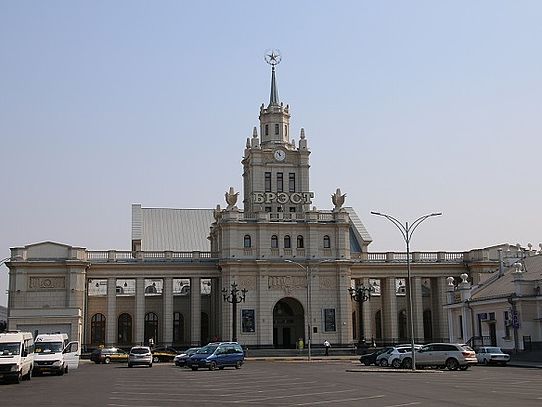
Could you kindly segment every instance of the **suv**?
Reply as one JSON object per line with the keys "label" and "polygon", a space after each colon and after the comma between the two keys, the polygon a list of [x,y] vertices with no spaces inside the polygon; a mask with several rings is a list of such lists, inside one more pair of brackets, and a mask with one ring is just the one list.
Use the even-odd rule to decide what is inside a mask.
{"label": "suv", "polygon": [[[476,354],[470,346],[462,344],[440,343],[428,344],[416,351],[416,366],[428,366],[445,367],[450,370],[467,370],[471,365],[475,365],[477,362]],[[401,367],[406,368],[412,368],[412,356],[411,351],[401,355]]]}
{"label": "suv", "polygon": [[244,352],[241,346],[236,342],[222,342],[218,343],[211,343],[203,347],[194,354],[187,360],[186,365],[191,367],[193,371],[199,368],[208,368],[209,370],[222,369],[227,366],[235,367],[237,369],[241,368],[244,361]]}
{"label": "suv", "polygon": [[148,367],[152,367],[153,359],[153,355],[150,348],[146,346],[136,346],[131,348],[128,358],[128,367],[130,368],[136,365],[147,365]]}

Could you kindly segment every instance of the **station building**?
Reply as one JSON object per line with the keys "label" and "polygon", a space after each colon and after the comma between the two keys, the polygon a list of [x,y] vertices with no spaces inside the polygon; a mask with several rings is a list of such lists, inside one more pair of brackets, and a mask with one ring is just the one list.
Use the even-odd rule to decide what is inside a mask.
{"label": "station building", "polygon": [[[53,242],[42,242],[12,249],[9,267],[8,328],[39,332],[64,331],[90,348],[102,345],[128,346],[146,343],[152,338],[155,344],[183,346],[200,345],[212,340],[234,338],[250,348],[293,348],[299,339],[317,346],[327,340],[335,347],[347,347],[363,342],[380,345],[407,341],[407,255],[403,252],[376,253],[368,250],[372,239],[355,210],[345,206],[345,195],[338,189],[333,193],[329,208],[319,210],[311,204],[315,194],[310,187],[310,151],[308,138],[302,128],[296,143],[290,128],[290,107],[279,100],[275,70],[272,66],[270,102],[259,109],[259,126],[247,140],[242,161],[243,197],[231,187],[225,194],[225,205],[207,209],[146,208],[139,204],[132,205],[132,241],[129,250],[96,251]],[[467,341],[467,337],[459,338],[457,324],[468,323],[449,317],[453,314],[447,310],[448,278],[466,274],[470,282],[476,284],[481,275],[495,271],[499,266],[498,250],[503,248],[511,257],[524,249],[504,246],[460,252],[418,252],[410,253],[415,342],[447,341],[452,331],[456,340]],[[368,301],[355,302],[350,289],[362,284],[372,290]],[[233,296],[240,302],[231,304]]]}

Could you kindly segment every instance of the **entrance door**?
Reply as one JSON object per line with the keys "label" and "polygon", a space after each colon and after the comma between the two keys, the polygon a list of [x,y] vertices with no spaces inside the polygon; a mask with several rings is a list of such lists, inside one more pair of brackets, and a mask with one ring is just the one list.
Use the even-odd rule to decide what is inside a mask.
{"label": "entrance door", "polygon": [[304,316],[304,311],[300,302],[293,298],[288,297],[282,299],[275,304],[273,311],[273,343],[275,348],[295,348],[295,345],[300,337],[306,343],[305,337]]}
{"label": "entrance door", "polygon": [[489,329],[491,346],[497,346],[496,329],[496,324],[494,323],[490,323],[489,325]]}

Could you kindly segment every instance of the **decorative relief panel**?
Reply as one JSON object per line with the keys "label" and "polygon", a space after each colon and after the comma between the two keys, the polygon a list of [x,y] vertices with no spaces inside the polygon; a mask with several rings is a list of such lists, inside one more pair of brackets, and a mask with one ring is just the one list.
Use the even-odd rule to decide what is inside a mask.
{"label": "decorative relief panel", "polygon": [[319,279],[319,287],[322,289],[335,289],[337,288],[336,277],[334,276],[320,276]]}
{"label": "decorative relief panel", "polygon": [[284,290],[287,294],[296,289],[306,289],[307,285],[307,281],[305,276],[268,276],[268,286],[270,290]]}
{"label": "decorative relief panel", "polygon": [[29,277],[29,289],[65,289],[65,277]]}
{"label": "decorative relief panel", "polygon": [[256,289],[256,278],[252,276],[248,277],[249,276],[245,277],[240,277],[238,280],[238,285],[240,289]]}

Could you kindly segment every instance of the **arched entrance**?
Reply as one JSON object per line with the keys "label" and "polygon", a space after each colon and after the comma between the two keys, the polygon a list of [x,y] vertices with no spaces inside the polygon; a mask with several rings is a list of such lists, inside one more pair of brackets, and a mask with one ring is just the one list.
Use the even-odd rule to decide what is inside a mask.
{"label": "arched entrance", "polygon": [[303,338],[306,344],[304,326],[304,311],[300,302],[293,298],[288,297],[280,300],[275,304],[273,311],[273,343],[275,348],[295,348],[296,342],[299,338]]}

